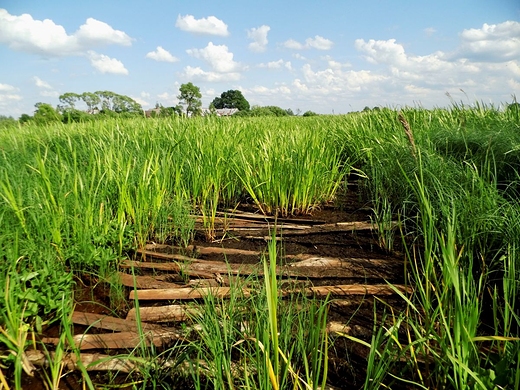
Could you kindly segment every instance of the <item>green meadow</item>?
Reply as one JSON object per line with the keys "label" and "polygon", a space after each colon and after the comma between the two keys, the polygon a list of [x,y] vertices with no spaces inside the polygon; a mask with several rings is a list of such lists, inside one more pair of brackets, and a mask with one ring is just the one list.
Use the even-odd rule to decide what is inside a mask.
{"label": "green meadow", "polygon": [[[366,375],[358,386],[365,389],[393,388],[520,389],[520,113],[516,105],[504,109],[478,104],[468,106],[454,104],[450,109],[383,109],[337,116],[233,118],[193,117],[110,119],[85,123],[37,125],[29,123],[0,130],[0,388],[21,389],[30,374],[42,379],[47,388],[57,389],[68,371],[62,362],[66,354],[79,355],[73,346],[71,317],[78,285],[84,276],[110,286],[108,307],[116,316],[140,302],[128,302],[115,275],[121,261],[149,242],[189,246],[195,234],[193,215],[201,215],[206,239],[213,239],[217,211],[249,203],[261,213],[280,216],[309,215],[325,204],[338,203],[350,180],[357,180],[363,198],[373,209],[373,220],[381,226],[398,220],[398,229],[380,229],[378,244],[390,253],[398,247],[403,251],[406,281],[413,293],[396,292],[406,308],[397,310],[381,300],[374,309],[375,317],[371,339],[326,333],[328,300],[300,297],[281,300],[275,266],[283,244],[269,243],[263,257],[265,277],[251,277],[250,283],[258,285],[257,292],[249,297],[240,297],[240,285],[228,300],[209,296],[198,304],[205,314],[190,319],[199,326],[198,337],[161,349],[142,346],[117,356],[135,367],[130,374],[114,371],[103,377],[107,388],[131,388],[256,389],[326,389],[329,354],[338,339],[345,338],[367,349]],[[87,365],[78,364],[83,388],[103,388]],[[49,326],[59,330],[62,342],[52,349],[38,341]],[[35,368],[27,357],[27,350],[43,350],[48,364]]]}

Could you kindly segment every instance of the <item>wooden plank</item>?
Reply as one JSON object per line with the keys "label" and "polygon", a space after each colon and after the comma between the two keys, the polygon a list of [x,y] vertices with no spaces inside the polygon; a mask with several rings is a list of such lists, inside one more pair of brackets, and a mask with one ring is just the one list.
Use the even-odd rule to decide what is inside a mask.
{"label": "wooden plank", "polygon": [[215,273],[223,274],[242,275],[259,274],[262,268],[260,265],[252,264],[237,264],[214,261],[201,261],[194,263],[185,264],[181,265],[169,263],[163,263],[141,262],[126,260],[121,263],[121,267],[126,268],[131,268],[132,266],[136,268],[150,269],[166,271],[182,272],[184,274],[195,277],[206,278],[215,278]]}
{"label": "wooden plank", "polygon": [[[391,280],[402,273],[403,264],[402,260],[392,259],[332,258],[313,256],[298,256],[302,261],[285,266],[277,266],[277,274],[286,277],[304,277],[313,279],[328,278],[378,278]],[[126,268],[130,267],[168,271],[177,271],[182,268],[184,274],[200,278],[213,279],[219,274],[224,275],[240,275],[245,276],[254,274],[259,276],[263,276],[263,268],[261,264],[241,264],[212,261],[199,261],[195,263],[186,264],[179,267],[170,263],[138,262],[127,261],[121,262],[121,266]]]}
{"label": "wooden plank", "polygon": [[238,218],[243,219],[258,220],[267,222],[271,223],[277,222],[281,223],[306,224],[315,225],[324,224],[325,222],[321,220],[299,218],[295,217],[289,218],[270,216],[237,210],[228,210],[230,213],[218,212],[217,211],[217,215],[221,215],[226,217],[228,219]]}
{"label": "wooden plank", "polygon": [[231,248],[218,247],[214,247],[198,246],[190,245],[185,248],[175,247],[168,247],[173,251],[180,251],[185,250],[189,252],[197,253],[203,255],[213,254],[236,255],[259,256],[263,253],[260,251],[256,251],[239,249]]}
{"label": "wooden plank", "polygon": [[167,271],[180,273],[191,276],[201,278],[208,278],[210,279],[215,277],[214,273],[205,271],[200,271],[192,270],[188,269],[185,265],[180,265],[176,263],[155,263],[126,260],[120,263],[120,267],[128,269],[133,267],[134,268],[151,269],[163,271]]}
{"label": "wooden plank", "polygon": [[[404,293],[412,292],[410,288],[402,285],[393,285],[393,288],[386,284],[376,284],[372,285],[358,284],[352,284],[350,285],[324,286],[309,287],[304,289],[296,289],[292,291],[279,291],[280,296],[287,296],[296,293],[301,293],[310,296],[324,297],[328,295],[337,296],[364,295],[391,295],[395,294],[394,288]],[[226,298],[230,296],[231,292],[231,288],[227,287],[218,287],[216,288],[203,288],[195,289],[189,288],[173,289],[139,290],[130,292],[130,299],[134,299],[136,294],[139,300],[177,300],[198,299],[210,295],[210,294],[218,298]],[[242,288],[242,294],[246,297],[250,295],[250,289]]]}
{"label": "wooden plank", "polygon": [[[302,236],[306,235],[335,233],[359,231],[363,231],[378,230],[379,228],[377,224],[370,222],[337,222],[339,223],[325,224],[317,226],[313,226],[309,229],[298,231],[286,231],[280,230],[276,232],[276,239],[280,241],[284,237]],[[262,239],[268,241],[272,239],[272,235],[266,235],[264,236],[245,236],[249,239]],[[391,224],[391,228],[397,226],[399,222],[393,221]]]}
{"label": "wooden plank", "polygon": [[395,289],[403,293],[411,293],[412,289],[409,287],[401,285],[396,285],[378,284],[372,285],[355,284],[351,285],[321,286],[310,287],[302,291],[307,295],[320,297],[324,297],[328,295],[337,296],[364,295],[374,295],[378,296],[385,295],[392,295],[396,293]]}
{"label": "wooden plank", "polygon": [[[82,351],[96,349],[132,349],[143,343],[148,346],[152,345],[160,347],[173,341],[183,339],[182,336],[175,331],[169,330],[152,330],[144,332],[143,337],[140,336],[138,332],[124,332],[105,334],[82,334],[73,336],[75,346]],[[43,338],[42,342],[46,344],[52,344],[56,345],[60,342],[60,338]]]}
{"label": "wooden plank", "polygon": [[134,288],[134,279],[135,281],[135,287],[139,289],[144,288],[169,288],[184,287],[178,284],[164,281],[164,275],[160,276],[145,276],[137,275],[133,276],[122,272],[118,272],[118,275],[122,284],[127,287]]}
{"label": "wooden plank", "polygon": [[[136,372],[137,367],[130,359],[96,353],[81,353],[78,360],[77,354],[71,353],[60,357],[60,361],[65,367],[66,371],[73,371],[78,369],[78,361],[80,361],[87,371],[110,371],[126,373]],[[56,355],[54,351],[47,354],[42,351],[36,350],[26,350],[25,355],[33,365],[47,367],[49,364],[49,359],[54,362],[56,361]]]}
{"label": "wooden plank", "polygon": [[[140,321],[157,322],[175,322],[186,321],[189,317],[200,313],[199,309],[187,307],[186,305],[168,305],[164,306],[144,307],[139,308]],[[136,308],[129,309],[126,319],[129,320],[135,320],[136,316]]]}
{"label": "wooden plank", "polygon": [[[130,293],[129,299],[150,300],[180,300],[199,299],[211,295],[218,298],[226,298],[230,296],[231,292],[231,287],[210,287],[208,288],[196,288],[198,289],[190,288],[168,289],[142,290],[132,291]],[[242,289],[242,293],[244,297],[248,297],[251,292],[247,289]]]}
{"label": "wooden plank", "polygon": [[[139,328],[137,323],[135,322],[135,318],[132,320],[118,318],[100,314],[81,312],[75,311],[72,316],[72,320],[74,324],[83,325],[101,329],[119,332],[126,332],[130,331],[137,332]],[[144,330],[158,330],[165,329],[161,326],[151,324],[142,323],[140,327]]]}

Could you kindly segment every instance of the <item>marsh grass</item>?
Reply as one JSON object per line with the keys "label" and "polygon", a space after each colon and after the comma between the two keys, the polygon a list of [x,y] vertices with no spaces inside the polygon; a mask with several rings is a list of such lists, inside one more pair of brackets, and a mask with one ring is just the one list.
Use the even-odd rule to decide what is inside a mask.
{"label": "marsh grass", "polygon": [[231,295],[228,299],[220,299],[210,295],[205,297],[198,314],[192,318],[201,338],[191,343],[191,367],[196,389],[205,387],[208,382],[212,388],[227,389],[316,389],[326,383],[328,367],[327,303],[316,300],[298,296],[286,301],[281,301],[279,289],[278,277],[274,271],[278,260],[276,241],[272,240],[263,261],[265,273],[265,277],[262,281],[254,277],[246,281],[250,289],[257,292],[248,297],[243,297],[241,286],[233,287]]}

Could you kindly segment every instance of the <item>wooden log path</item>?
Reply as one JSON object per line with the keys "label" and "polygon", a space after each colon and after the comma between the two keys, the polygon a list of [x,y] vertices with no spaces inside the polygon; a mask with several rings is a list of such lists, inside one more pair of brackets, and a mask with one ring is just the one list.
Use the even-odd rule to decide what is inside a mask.
{"label": "wooden log path", "polygon": [[[136,251],[134,258],[120,262],[119,280],[127,289],[129,302],[139,299],[139,306],[128,311],[125,318],[75,311],[72,316],[72,323],[88,330],[73,336],[74,345],[82,352],[80,358],[84,365],[94,370],[116,370],[127,373],[136,369],[132,363],[99,353],[89,353],[89,351],[130,350],[142,345],[161,347],[186,340],[186,332],[178,329],[177,323],[183,323],[183,329],[189,331],[192,317],[202,315],[202,306],[191,303],[211,295],[217,298],[227,299],[231,294],[247,297],[254,293],[246,278],[252,275],[264,277],[264,270],[261,260],[267,251],[226,247],[224,242],[192,245],[183,248],[162,244],[151,243]],[[410,287],[398,283],[391,285],[385,282],[403,272],[403,261],[398,258],[365,255],[358,257],[334,257],[292,252],[279,257],[282,264],[277,266],[279,297],[284,298],[296,293],[315,298],[332,297],[330,307],[355,307],[367,297],[380,297],[411,293]],[[278,240],[330,233],[345,233],[378,229],[377,225],[367,221],[327,223],[321,220],[294,218],[278,218],[234,210],[216,213],[215,228],[223,236],[231,231],[238,240],[251,240],[256,243],[247,248],[257,248],[262,245],[258,240]],[[351,334],[358,329],[339,322],[328,322],[327,331],[331,333]],[[36,365],[40,365],[53,356],[35,350],[28,359]],[[77,356],[67,355],[64,361],[67,368],[73,369],[78,363]],[[42,339],[42,343],[58,345],[60,339],[48,337]],[[196,225],[204,224],[203,216],[195,217]],[[222,256],[231,259],[235,257],[235,261],[222,261]],[[385,228],[392,228],[398,225],[394,222]]]}

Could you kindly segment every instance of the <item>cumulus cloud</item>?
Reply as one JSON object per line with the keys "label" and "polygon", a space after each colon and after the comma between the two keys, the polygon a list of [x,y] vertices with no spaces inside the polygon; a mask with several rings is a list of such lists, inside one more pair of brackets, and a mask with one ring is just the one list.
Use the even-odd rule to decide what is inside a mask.
{"label": "cumulus cloud", "polygon": [[253,40],[253,42],[249,44],[249,49],[255,52],[261,52],[265,51],[268,43],[267,35],[270,30],[270,27],[266,25],[263,25],[257,28],[253,28],[247,31],[247,35],[249,39]]}
{"label": "cumulus cloud", "polygon": [[17,90],[14,86],[7,84],[0,83],[0,93],[3,92],[9,92]]}
{"label": "cumulus cloud", "polygon": [[35,20],[28,14],[23,14],[19,16],[11,15],[4,9],[0,9],[0,42],[15,50],[52,57],[74,55],[80,55],[95,47],[113,44],[128,46],[132,44],[132,40],[126,33],[114,29],[106,23],[90,18],[74,33],[69,35],[63,26],[56,24],[51,19]]}
{"label": "cumulus cloud", "polygon": [[205,71],[199,67],[195,67],[187,66],[184,70],[181,76],[189,80],[201,81],[212,82],[222,82],[235,81],[240,79],[241,77],[240,73],[236,72],[230,72],[224,73],[208,71]]}
{"label": "cumulus cloud", "polygon": [[223,21],[219,19],[214,16],[210,16],[206,18],[197,19],[192,15],[187,15],[183,16],[179,15],[178,16],[175,26],[184,31],[199,34],[225,36],[229,36],[228,27]]}
{"label": "cumulus cloud", "polygon": [[306,39],[306,46],[316,49],[321,50],[329,50],[333,47],[333,42],[330,40],[322,37],[318,35],[317,34],[314,38],[310,38]]}
{"label": "cumulus cloud", "polygon": [[483,62],[499,62],[507,60],[520,59],[520,22],[512,21],[507,21],[499,24],[485,24],[479,29],[466,29],[460,35],[462,41],[459,50],[455,53],[454,58],[466,58]]}
{"label": "cumulus cloud", "polygon": [[104,22],[92,18],[88,18],[85,24],[83,24],[73,36],[81,47],[89,47],[112,44],[125,46],[129,46],[132,44],[132,40],[125,32],[118,30],[114,30],[111,26]]}
{"label": "cumulus cloud", "polygon": [[128,71],[125,67],[122,62],[116,59],[108,57],[108,56],[94,52],[95,51],[88,51],[88,57],[92,66],[100,72],[104,74],[105,73],[115,74],[128,75]]}
{"label": "cumulus cloud", "polygon": [[292,66],[290,61],[285,61],[281,59],[277,61],[273,61],[266,63],[262,63],[257,66],[261,68],[274,69],[278,69],[285,68],[289,70],[292,70]]}
{"label": "cumulus cloud", "polygon": [[233,53],[231,53],[226,45],[215,45],[211,42],[203,49],[189,49],[185,51],[190,55],[195,58],[203,60],[210,65],[215,72],[224,73],[235,72],[239,69],[240,65],[233,60]]}
{"label": "cumulus cloud", "polygon": [[314,49],[321,50],[330,50],[334,45],[332,41],[323,37],[317,35],[313,38],[306,38],[305,43],[301,43],[293,39],[289,39],[281,45],[289,49],[296,50]]}
{"label": "cumulus cloud", "polygon": [[161,62],[168,62],[173,63],[179,61],[179,59],[175,57],[170,53],[166,50],[160,46],[158,46],[156,50],[151,52],[147,53],[145,57],[148,58]]}

